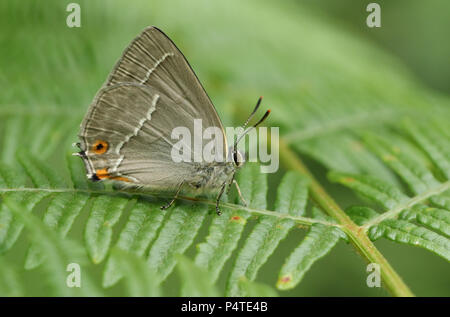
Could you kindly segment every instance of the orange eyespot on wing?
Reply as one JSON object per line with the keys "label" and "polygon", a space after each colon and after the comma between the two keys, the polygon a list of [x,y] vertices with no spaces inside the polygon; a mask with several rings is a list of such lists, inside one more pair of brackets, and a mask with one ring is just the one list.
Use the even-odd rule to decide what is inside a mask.
{"label": "orange eyespot on wing", "polygon": [[109,146],[107,142],[102,140],[97,140],[92,146],[92,151],[97,154],[103,154],[107,151]]}
{"label": "orange eyespot on wing", "polygon": [[120,176],[111,176],[108,171],[107,168],[102,169],[96,170],[95,176],[100,180],[107,179],[115,180],[119,181],[130,182],[132,181],[126,177]]}

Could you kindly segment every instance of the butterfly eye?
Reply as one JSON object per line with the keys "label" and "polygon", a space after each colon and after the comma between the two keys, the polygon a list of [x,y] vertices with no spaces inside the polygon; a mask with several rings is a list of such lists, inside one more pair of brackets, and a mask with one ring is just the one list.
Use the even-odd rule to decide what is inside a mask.
{"label": "butterfly eye", "polygon": [[93,145],[92,147],[92,151],[97,154],[104,154],[108,149],[108,143],[105,141],[101,140],[97,140]]}

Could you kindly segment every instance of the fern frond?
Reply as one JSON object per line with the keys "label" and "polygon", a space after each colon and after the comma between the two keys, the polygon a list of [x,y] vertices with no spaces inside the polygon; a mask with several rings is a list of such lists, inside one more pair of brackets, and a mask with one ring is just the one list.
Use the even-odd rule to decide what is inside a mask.
{"label": "fern frond", "polygon": [[24,289],[22,283],[24,283],[20,280],[16,270],[4,259],[0,256],[0,266],[2,274],[0,276],[0,294],[6,297],[15,297],[24,296]]}
{"label": "fern frond", "polygon": [[363,206],[353,206],[346,209],[345,212],[352,220],[354,222],[358,225],[361,226],[365,224],[368,221],[378,216],[380,214],[371,208]]}
{"label": "fern frond", "polygon": [[129,199],[122,197],[116,197],[100,196],[94,198],[90,210],[89,217],[87,221],[84,233],[86,248],[90,258],[91,258],[94,263],[99,263],[103,261],[107,255],[111,243],[114,225],[116,225],[122,213],[129,203]]}
{"label": "fern frond", "polygon": [[[8,197],[15,201],[22,201],[23,205],[24,211],[30,213],[36,205],[49,195],[49,193],[41,191],[37,192],[18,192],[14,189],[18,189],[22,187],[26,184],[26,177],[24,173],[10,166],[4,165],[0,167],[0,186],[3,188],[8,188],[13,190],[5,193],[3,197]],[[23,223],[17,220],[13,213],[9,209],[7,205],[1,203],[0,208],[0,253],[6,252],[8,250],[12,247],[22,232],[23,227]]]}
{"label": "fern frond", "polygon": [[113,263],[115,263],[117,270],[127,277],[124,280],[129,295],[135,297],[154,297],[161,296],[161,291],[157,275],[153,270],[149,269],[144,259],[134,254],[129,253],[118,248],[113,248],[111,252],[111,259]]}
{"label": "fern frond", "polygon": [[[279,219],[268,216],[261,216],[240,251],[229,276],[227,287],[227,295],[232,296],[240,296],[239,283],[243,278],[249,281],[253,281],[256,277],[257,273],[260,268],[274,251],[281,240],[285,238],[291,228],[294,226],[295,222],[290,219]],[[305,213],[305,209],[307,201],[307,181],[296,173],[291,172],[284,177],[278,189],[277,200],[275,206],[275,210],[281,213],[290,214],[294,216],[303,216]]]}
{"label": "fern frond", "polygon": [[430,200],[431,204],[437,207],[442,208],[448,211],[450,211],[450,192],[446,192],[441,195],[435,196],[430,198]]}
{"label": "fern frond", "polygon": [[402,152],[402,149],[393,145],[386,138],[373,134],[365,134],[365,142],[374,153],[387,165],[400,176],[414,193],[419,194],[439,184],[431,172],[424,166],[415,161],[409,156]]}
{"label": "fern frond", "polygon": [[1,161],[7,164],[13,164],[16,158],[16,153],[20,144],[19,140],[21,139],[22,132],[24,129],[25,122],[21,116],[16,115],[4,119],[2,134],[2,144]]}
{"label": "fern frond", "polygon": [[441,133],[434,129],[429,129],[429,127],[425,127],[421,124],[414,124],[410,121],[406,121],[404,125],[405,129],[413,138],[422,149],[430,158],[446,179],[450,179],[450,141],[446,138],[442,137]]}
{"label": "fern frond", "polygon": [[9,197],[4,199],[3,203],[8,206],[9,210],[25,225],[30,235],[30,241],[35,242],[38,248],[46,251],[46,264],[42,268],[46,275],[46,279],[51,285],[50,290],[54,292],[54,295],[65,296],[98,296],[99,292],[95,285],[90,280],[86,275],[83,279],[84,286],[79,288],[69,288],[66,283],[67,277],[66,267],[70,263],[76,263],[80,265],[86,264],[87,260],[84,250],[80,245],[72,241],[63,239],[56,233],[43,224],[32,214],[25,215],[22,211],[20,205]]}
{"label": "fern frond", "polygon": [[399,215],[399,219],[403,219],[409,221],[414,220],[418,223],[434,230],[449,237],[450,237],[450,212],[447,210],[430,207],[423,205],[416,205],[413,209],[406,210]]}
{"label": "fern frond", "polygon": [[[326,226],[322,224],[313,224],[309,229],[305,237],[293,252],[288,257],[280,270],[278,280],[276,285],[278,289],[285,290],[295,287],[302,279],[305,273],[310,269],[314,262],[315,262],[330,252],[340,239],[345,237],[342,231],[338,228],[331,226]],[[314,209],[315,217],[327,217],[317,209]]]}
{"label": "fern frond", "polygon": [[[200,267],[205,269],[210,273],[213,280],[217,280],[219,274],[223,266],[230,256],[236,247],[245,225],[250,214],[244,210],[235,210],[225,209],[222,216],[213,219],[209,229],[209,234],[204,242],[200,243],[197,247],[198,251],[195,258],[195,263]],[[248,169],[244,169],[238,177],[241,191],[250,206],[256,208],[260,207],[265,208],[266,202],[267,181],[264,175],[260,175],[258,166],[252,166]]]}
{"label": "fern frond", "polygon": [[[146,250],[155,237],[160,227],[167,212],[166,210],[161,210],[159,204],[139,198],[135,205],[130,210],[127,222],[122,230],[116,243],[115,247],[126,252],[134,254],[139,257],[143,257]],[[117,268],[117,264],[114,258],[109,258],[106,264],[103,276],[103,287],[110,287],[120,280],[122,276],[122,272]]]}
{"label": "fern frond", "polygon": [[448,261],[450,261],[450,239],[445,237],[425,228],[410,222],[402,220],[387,219],[377,225],[370,228],[369,235],[372,240],[375,240],[382,236],[393,241],[412,245],[422,247],[443,257]]}
{"label": "fern frond", "polygon": [[356,191],[363,196],[369,199],[387,209],[392,208],[398,204],[404,202],[408,197],[401,192],[398,188],[390,184],[368,175],[357,175],[345,173],[332,172],[327,175],[330,181],[339,183]]}
{"label": "fern frond", "polygon": [[[374,240],[383,237],[398,242],[421,247],[440,255],[449,261],[450,241],[447,237],[450,230],[450,212],[447,208],[437,209],[423,205],[428,199],[434,204],[441,202],[438,206],[445,206],[445,192],[450,186],[450,180],[442,183],[437,180],[427,166],[422,165],[424,161],[411,158],[411,151],[409,156],[405,155],[400,147],[392,147],[383,137],[370,134],[366,134],[365,139],[370,148],[389,166],[400,176],[416,195],[409,197],[397,188],[372,176],[364,175],[355,175],[335,172],[329,173],[329,179],[348,187],[381,206],[384,212],[380,215],[370,208],[364,207],[354,207],[347,210],[356,223],[369,230],[369,237]],[[436,164],[440,164],[440,171],[445,175],[446,157],[434,146],[430,154]],[[412,131],[410,126],[407,130],[420,142],[425,142],[425,136],[416,131]],[[442,138],[442,136],[435,135],[436,138]],[[447,141],[439,141],[441,145]],[[423,150],[427,148],[422,145]]]}
{"label": "fern frond", "polygon": [[177,268],[181,281],[181,290],[180,295],[186,297],[213,297],[220,296],[220,293],[214,285],[214,282],[211,278],[210,273],[196,266],[194,262],[184,256],[178,255],[178,261]]}
{"label": "fern frond", "polygon": [[[53,195],[52,199],[46,209],[42,220],[45,225],[58,232],[61,236],[65,237],[69,231],[76,218],[84,207],[88,200],[87,195],[76,193],[59,193]],[[27,254],[25,262],[25,269],[32,269],[40,265],[44,261],[44,256],[37,246],[33,243],[30,247]]]}
{"label": "fern frond", "polygon": [[250,297],[277,297],[279,296],[275,289],[270,286],[266,284],[259,283],[250,281],[245,278],[246,277],[242,277],[239,279],[238,286],[240,291],[243,295],[241,296]]}
{"label": "fern frond", "polygon": [[190,246],[204,220],[208,210],[208,206],[196,204],[191,206],[189,211],[178,206],[174,207],[165,223],[163,223],[158,236],[152,245],[149,252],[147,259],[149,267],[156,271],[162,282],[171,272],[176,264],[176,254],[182,254]]}

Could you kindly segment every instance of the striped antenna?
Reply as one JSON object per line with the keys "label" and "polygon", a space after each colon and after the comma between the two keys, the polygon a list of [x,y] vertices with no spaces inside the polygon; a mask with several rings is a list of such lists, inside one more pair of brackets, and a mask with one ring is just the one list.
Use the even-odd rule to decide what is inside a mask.
{"label": "striped antenna", "polygon": [[237,151],[237,145],[244,136],[259,125],[266,120],[271,111],[270,109],[266,111],[262,118],[256,123],[252,126],[246,129],[245,128],[253,116],[254,116],[260,105],[262,100],[262,95],[258,100],[256,105],[254,109],[244,124],[243,127],[245,130],[244,131],[236,140],[233,146],[233,150],[235,154]]}
{"label": "striped antenna", "polygon": [[263,97],[261,96],[260,96],[254,109],[245,122],[243,126],[244,130],[245,129],[247,125],[252,118],[254,116],[258,109],[261,103]]}

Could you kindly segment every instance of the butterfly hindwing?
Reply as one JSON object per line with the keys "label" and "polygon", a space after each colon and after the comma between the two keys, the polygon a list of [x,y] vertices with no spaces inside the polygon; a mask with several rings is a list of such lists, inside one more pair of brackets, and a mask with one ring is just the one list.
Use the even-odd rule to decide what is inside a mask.
{"label": "butterfly hindwing", "polygon": [[[167,97],[146,86],[127,83],[104,88],[100,91],[82,123],[80,135],[80,145],[86,158],[85,163],[94,178],[119,180],[157,187],[172,187],[179,183],[181,179],[191,173],[192,167],[187,163],[174,164],[171,157],[171,151],[174,143],[171,139],[171,126],[175,127],[187,120],[186,113],[177,111],[178,106],[170,101]],[[163,181],[164,186],[158,183],[162,181],[161,173],[168,178]]]}
{"label": "butterfly hindwing", "polygon": [[[113,70],[103,88],[99,91],[82,123],[79,135],[81,152],[89,175],[95,179],[112,179],[145,185],[156,188],[173,189],[184,180],[195,175],[195,164],[185,162],[175,163],[170,155],[175,141],[171,139],[172,130],[177,127],[186,127],[194,134],[194,119],[202,119],[203,128],[214,127],[223,128],[216,111],[209,98],[185,58],[169,38],[157,28],[151,27],[144,30],[127,48]],[[227,149],[225,136],[222,132],[223,154],[226,158]]]}

